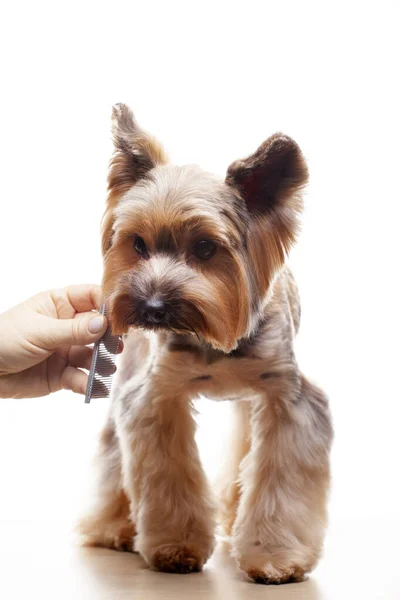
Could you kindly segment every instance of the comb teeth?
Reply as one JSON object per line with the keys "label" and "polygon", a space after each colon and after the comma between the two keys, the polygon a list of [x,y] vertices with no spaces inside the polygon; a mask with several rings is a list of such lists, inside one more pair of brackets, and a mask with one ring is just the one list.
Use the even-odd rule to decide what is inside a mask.
{"label": "comb teeth", "polygon": [[[117,335],[112,335],[109,327],[102,338],[94,345],[92,361],[85,398],[85,403],[90,403],[91,398],[108,398],[110,395],[113,376],[116,370],[115,365],[117,352],[121,337]],[[101,314],[106,314],[106,309],[104,304],[101,310]]]}

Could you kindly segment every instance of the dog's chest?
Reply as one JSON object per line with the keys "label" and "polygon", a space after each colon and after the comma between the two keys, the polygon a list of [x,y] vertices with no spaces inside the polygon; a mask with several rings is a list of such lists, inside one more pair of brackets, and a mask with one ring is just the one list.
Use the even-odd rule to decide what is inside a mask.
{"label": "dog's chest", "polygon": [[264,349],[262,358],[244,348],[228,355],[208,348],[188,347],[180,346],[170,347],[167,352],[163,352],[154,359],[156,377],[162,378],[163,385],[167,388],[175,389],[177,393],[182,393],[192,397],[200,395],[218,399],[246,399],[262,391],[266,383],[275,377],[273,362]]}
{"label": "dog's chest", "polygon": [[194,398],[201,395],[214,399],[248,399],[265,391],[267,387],[278,385],[281,374],[291,366],[284,359],[282,353],[277,351],[276,343],[264,334],[261,340],[241,346],[229,355],[207,347],[186,343],[183,336],[172,337],[168,340],[159,336],[136,330],[125,341],[125,348],[117,375],[116,389],[127,383],[124,393],[132,389],[136,392],[138,388],[152,388],[155,393],[172,397],[184,396]]}

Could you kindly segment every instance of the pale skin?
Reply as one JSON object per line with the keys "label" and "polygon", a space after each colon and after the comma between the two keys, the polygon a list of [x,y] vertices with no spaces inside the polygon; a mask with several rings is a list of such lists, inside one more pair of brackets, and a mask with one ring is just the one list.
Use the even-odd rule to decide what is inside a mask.
{"label": "pale skin", "polygon": [[40,293],[0,315],[0,398],[16,398],[41,397],[63,389],[70,390],[79,394],[85,394],[88,376],[85,370],[90,368],[92,349],[90,345],[102,337],[107,327],[107,319],[96,312],[101,306],[101,286],[87,284],[70,286]]}

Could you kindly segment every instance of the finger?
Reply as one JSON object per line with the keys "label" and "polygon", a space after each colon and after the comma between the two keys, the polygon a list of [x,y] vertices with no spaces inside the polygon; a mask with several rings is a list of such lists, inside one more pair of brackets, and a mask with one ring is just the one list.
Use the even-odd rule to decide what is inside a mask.
{"label": "finger", "polygon": [[66,287],[66,292],[71,303],[77,312],[83,312],[89,310],[100,310],[102,303],[102,291],[100,285],[90,284],[84,285],[75,285]]}
{"label": "finger", "polygon": [[41,335],[41,343],[47,350],[51,351],[60,346],[83,346],[88,345],[100,339],[105,332],[107,327],[107,320],[103,315],[91,313],[87,313],[74,319],[62,319],[46,318],[46,323],[43,324]]}
{"label": "finger", "polygon": [[82,371],[76,368],[71,366],[67,366],[62,373],[60,382],[61,388],[66,390],[70,390],[76,393],[82,394],[86,393],[87,384],[88,380],[88,375]]}
{"label": "finger", "polygon": [[72,346],[68,354],[68,363],[70,366],[82,368],[90,370],[92,359],[93,352],[93,348],[86,346]]}
{"label": "finger", "polygon": [[[50,294],[57,311],[58,316],[62,318],[64,314],[68,317],[71,311],[74,312],[83,312],[98,309],[100,309],[102,302],[102,295],[100,286],[93,284],[84,284],[82,285],[73,285],[60,289],[52,290]],[[59,314],[61,310],[63,314]]]}

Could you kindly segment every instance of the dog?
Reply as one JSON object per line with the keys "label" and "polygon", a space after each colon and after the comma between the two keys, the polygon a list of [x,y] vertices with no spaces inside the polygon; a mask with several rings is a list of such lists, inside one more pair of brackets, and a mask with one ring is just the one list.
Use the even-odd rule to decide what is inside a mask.
{"label": "dog", "polygon": [[[327,397],[300,372],[292,346],[300,323],[300,305],[295,281],[284,260],[296,239],[302,207],[302,192],[309,178],[306,162],[296,142],[280,132],[271,136],[250,156],[230,165],[224,181],[194,166],[172,166],[159,143],[139,126],[128,106],[116,105],[113,110],[113,135],[115,150],[109,169],[109,191],[102,229],[102,249],[104,260],[103,292],[113,333],[123,335],[125,346],[114,382],[109,417],[100,438],[95,503],[88,516],[81,521],[80,530],[86,544],[139,552],[153,570],[178,573],[199,572],[213,552],[217,520],[230,541],[239,568],[254,582],[275,584],[303,580],[319,559],[323,543],[330,477],[329,454],[333,435]],[[216,501],[201,465],[196,444],[192,402],[200,395],[231,401],[236,416],[232,442],[226,449],[227,464]]]}

